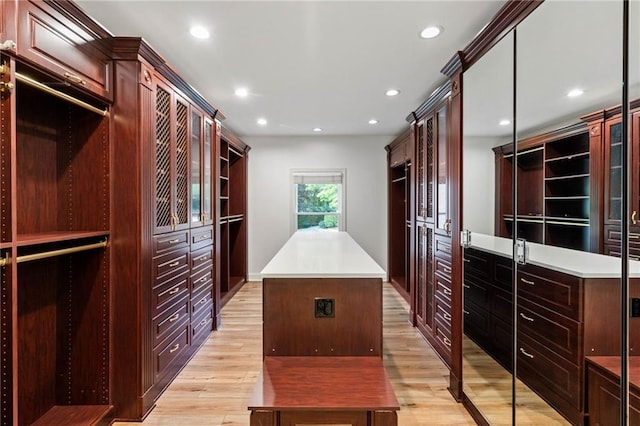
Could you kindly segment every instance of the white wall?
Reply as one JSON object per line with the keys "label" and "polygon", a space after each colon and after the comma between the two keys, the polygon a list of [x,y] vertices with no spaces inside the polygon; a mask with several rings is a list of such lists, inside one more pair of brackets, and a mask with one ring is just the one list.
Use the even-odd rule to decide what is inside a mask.
{"label": "white wall", "polygon": [[495,201],[495,156],[492,147],[505,143],[494,138],[472,137],[465,136],[463,144],[463,228],[471,231],[490,235],[494,235]]}
{"label": "white wall", "polygon": [[334,137],[315,136],[311,137],[242,137],[250,145],[248,175],[248,266],[250,279],[259,279],[259,273],[291,235],[292,205],[292,193],[290,177],[292,169],[335,168],[346,168],[346,230],[354,239],[385,271],[387,264],[387,183],[386,152],[383,148],[394,138],[375,136],[346,136]]}

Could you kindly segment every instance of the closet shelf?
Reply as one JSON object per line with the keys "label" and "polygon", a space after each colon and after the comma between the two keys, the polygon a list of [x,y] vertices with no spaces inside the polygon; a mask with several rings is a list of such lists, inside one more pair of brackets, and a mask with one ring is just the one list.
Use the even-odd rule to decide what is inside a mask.
{"label": "closet shelf", "polygon": [[33,245],[69,241],[87,238],[105,237],[105,238],[109,236],[109,232],[105,231],[58,231],[54,232],[50,232],[18,235],[17,242],[17,246],[21,247]]}
{"label": "closet shelf", "polygon": [[39,426],[68,425],[72,419],[74,424],[99,424],[101,420],[105,419],[113,410],[113,406],[101,405],[72,405],[68,406],[54,406],[46,413],[32,424],[32,426]]}

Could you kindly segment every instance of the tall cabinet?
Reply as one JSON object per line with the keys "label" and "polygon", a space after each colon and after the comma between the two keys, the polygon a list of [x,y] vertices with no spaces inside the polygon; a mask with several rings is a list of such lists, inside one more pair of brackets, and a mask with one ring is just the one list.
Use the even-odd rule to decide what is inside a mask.
{"label": "tall cabinet", "polygon": [[228,129],[223,127],[220,133],[219,144],[219,239],[217,246],[219,254],[219,293],[220,307],[224,305],[241,287],[246,282],[247,276],[247,166],[249,147]]}
{"label": "tall cabinet", "polygon": [[38,425],[63,424],[71,418],[81,424],[108,424],[112,417],[110,365],[111,275],[110,255],[112,248],[110,213],[109,171],[111,166],[110,136],[112,87],[110,56],[103,39],[109,35],[76,9],[57,2],[2,1],[0,7],[0,170],[0,424],[5,425]]}
{"label": "tall cabinet", "polygon": [[215,121],[216,111],[171,69],[155,51],[139,38],[119,38],[113,38],[114,76],[112,196],[113,269],[119,271],[113,285],[113,354],[112,358],[113,398],[117,418],[139,420],[153,407],[157,398],[214,329],[216,303],[215,238],[216,157],[218,125]]}

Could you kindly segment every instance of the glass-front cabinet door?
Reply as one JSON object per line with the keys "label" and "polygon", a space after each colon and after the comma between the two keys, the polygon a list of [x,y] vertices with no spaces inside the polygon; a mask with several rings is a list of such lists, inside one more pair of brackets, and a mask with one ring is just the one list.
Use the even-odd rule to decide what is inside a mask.
{"label": "glass-front cabinet door", "polygon": [[437,188],[435,200],[436,228],[437,232],[446,235],[450,235],[451,231],[451,221],[449,207],[449,153],[447,139],[447,111],[449,102],[448,98],[441,107],[437,109],[435,116],[437,142],[435,162],[435,176]]}
{"label": "glass-front cabinet door", "polygon": [[214,164],[213,160],[214,156],[214,124],[210,119],[205,119],[204,124],[204,130],[202,160],[202,191],[201,206],[204,224],[209,225],[213,223],[213,213],[214,187],[213,183],[214,175]]}
{"label": "glass-front cabinet door", "polygon": [[202,179],[204,162],[202,161],[201,154],[204,151],[201,149],[202,139],[202,116],[197,110],[192,109],[191,114],[190,133],[191,149],[190,153],[191,163],[191,215],[191,222],[192,226],[197,225],[201,225],[203,221],[202,199],[203,195]]}

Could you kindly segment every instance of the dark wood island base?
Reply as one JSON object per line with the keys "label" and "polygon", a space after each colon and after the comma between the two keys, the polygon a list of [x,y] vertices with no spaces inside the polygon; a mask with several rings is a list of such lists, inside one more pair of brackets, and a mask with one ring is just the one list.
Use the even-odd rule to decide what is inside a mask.
{"label": "dark wood island base", "polygon": [[356,426],[394,426],[398,425],[396,412],[400,407],[380,357],[265,357],[262,371],[258,378],[253,395],[248,407],[251,412],[251,426],[292,426],[300,424],[308,425],[349,424]]}

